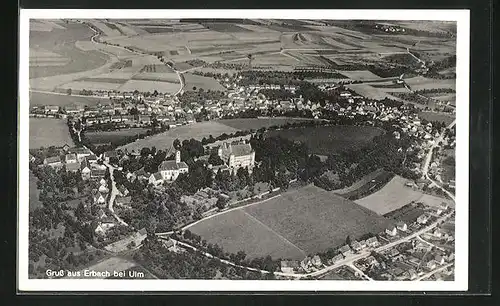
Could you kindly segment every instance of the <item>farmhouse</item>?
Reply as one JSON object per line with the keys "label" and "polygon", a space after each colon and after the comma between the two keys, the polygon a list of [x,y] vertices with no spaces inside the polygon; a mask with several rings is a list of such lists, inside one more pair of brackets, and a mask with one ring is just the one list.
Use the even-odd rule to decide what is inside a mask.
{"label": "farmhouse", "polygon": [[368,247],[372,247],[372,248],[380,246],[379,245],[379,243],[377,237],[372,237],[366,240],[366,244]]}
{"label": "farmhouse", "polygon": [[240,168],[248,167],[249,173],[253,169],[255,162],[255,152],[252,148],[250,144],[240,143],[242,144],[233,144],[225,142],[218,148],[218,153],[219,157],[223,160],[226,165],[234,171],[236,171]]}
{"label": "farmhouse", "polygon": [[99,179],[104,177],[106,172],[106,170],[101,169],[97,168],[93,168],[92,170],[91,168],[90,178],[93,179]]}
{"label": "farmhouse", "polygon": [[397,228],[395,227],[390,227],[386,229],[385,232],[387,235],[392,236],[396,236],[397,234]]}
{"label": "farmhouse", "polygon": [[61,160],[59,156],[54,156],[56,157],[48,157],[44,159],[44,165],[51,166],[49,167],[55,168],[63,166]]}
{"label": "farmhouse", "polygon": [[109,229],[115,226],[115,223],[110,219],[106,220],[104,220],[98,223],[94,231],[95,231],[95,233],[100,235],[103,236],[104,236]]}
{"label": "farmhouse", "polygon": [[281,261],[281,271],[284,273],[294,273],[300,266],[298,262],[299,261],[295,261],[291,260],[292,261]]}
{"label": "farmhouse", "polygon": [[187,173],[189,171],[188,167],[186,163],[181,161],[180,151],[176,151],[175,156],[175,160],[167,160],[162,162],[159,168],[159,172],[160,172],[163,180],[175,181],[179,175],[179,174],[183,173]]}
{"label": "farmhouse", "polygon": [[82,162],[83,159],[88,156],[92,155],[92,153],[88,148],[80,147],[78,148],[73,148],[69,150],[69,153],[73,153],[76,154],[76,155],[78,162]]}
{"label": "farmhouse", "polygon": [[80,168],[80,164],[78,163],[66,163],[66,171],[69,172],[78,172],[78,171]]}
{"label": "farmhouse", "polygon": [[417,222],[420,224],[426,224],[428,222],[429,218],[430,217],[426,214],[422,214],[424,215],[421,215],[417,218]]}
{"label": "farmhouse", "polygon": [[65,155],[65,159],[66,163],[77,163],[78,161],[77,157],[75,153],[70,153]]}
{"label": "farmhouse", "polygon": [[331,264],[335,264],[336,262],[340,262],[339,261],[344,259],[343,255],[341,254],[337,254],[337,255],[330,259]]}
{"label": "farmhouse", "polygon": [[358,241],[354,240],[351,244],[350,247],[351,245],[352,250],[357,251],[355,252],[359,252],[363,247],[361,245]]}
{"label": "farmhouse", "polygon": [[342,246],[339,250],[339,252],[345,257],[346,257],[352,254],[352,251],[350,247],[348,246],[350,245],[346,245]]}
{"label": "farmhouse", "polygon": [[109,163],[111,158],[118,158],[118,153],[115,151],[110,151],[108,152],[104,152],[103,157],[106,162]]}
{"label": "farmhouse", "polygon": [[80,166],[82,179],[85,180],[86,180],[90,179],[91,175],[91,171],[89,163],[84,159],[81,164]]}
{"label": "farmhouse", "polygon": [[313,266],[317,268],[321,268],[323,265],[319,256],[317,255],[316,255],[312,258],[311,262]]}
{"label": "farmhouse", "polygon": [[153,186],[157,186],[163,184],[164,180],[162,174],[160,172],[156,172],[156,173],[150,175],[149,179],[149,183],[155,185]]}
{"label": "farmhouse", "polygon": [[405,222],[401,221],[400,221],[396,223],[396,226],[398,230],[403,231],[407,231],[407,224]]}

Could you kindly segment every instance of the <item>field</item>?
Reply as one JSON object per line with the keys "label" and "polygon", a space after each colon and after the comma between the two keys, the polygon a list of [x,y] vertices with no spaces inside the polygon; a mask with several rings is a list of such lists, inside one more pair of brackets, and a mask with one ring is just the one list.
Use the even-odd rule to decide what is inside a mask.
{"label": "field", "polygon": [[[43,206],[43,205],[39,200],[39,191],[37,188],[37,182],[38,180],[30,170],[29,175],[29,211],[32,211]],[[21,205],[26,205],[23,203],[21,203]]]}
{"label": "field", "polygon": [[194,138],[200,140],[204,137],[208,137],[211,136],[216,137],[224,133],[229,134],[239,130],[213,121],[207,121],[205,122],[199,122],[174,128],[166,132],[141,139],[121,147],[121,149],[128,149],[129,151],[134,149],[139,150],[145,147],[150,147],[154,146],[158,149],[169,149],[175,139],[181,140]]}
{"label": "field", "polygon": [[118,140],[124,138],[128,136],[133,136],[138,134],[145,133],[148,129],[140,128],[129,128],[131,129],[126,129],[114,131],[108,131],[90,132],[86,132],[85,135],[90,141],[91,143],[96,144],[101,144],[110,142],[114,140]]}
{"label": "field", "polygon": [[99,98],[79,96],[73,96],[62,94],[55,94],[38,92],[30,91],[30,106],[41,105],[54,105],[62,107],[66,106],[75,105],[84,105],[93,106],[99,103],[108,103],[111,101],[107,98]]}
{"label": "field", "polygon": [[394,174],[381,170],[376,176],[365,182],[365,183],[354,190],[342,194],[342,197],[353,201],[359,199],[375,192],[381,189],[387,183],[393,178]]}
{"label": "field", "polygon": [[436,121],[445,123],[447,125],[451,124],[455,118],[455,116],[447,113],[426,112],[425,112],[421,112],[417,115],[422,119],[424,119],[430,121]]}
{"label": "field", "polygon": [[224,248],[224,250],[233,253],[244,250],[248,258],[254,258],[269,255],[274,258],[290,258],[301,259],[307,256],[305,252],[285,239],[279,234],[273,231],[243,209],[239,209],[226,214],[219,215],[204,222],[197,224],[190,228],[191,231],[198,234],[211,243],[216,243]]}
{"label": "field", "polygon": [[[91,70],[105,64],[109,60],[108,55],[98,51],[84,51],[76,46],[75,43],[80,40],[89,40],[93,33],[87,26],[76,23],[68,23],[58,22],[59,27],[54,27],[49,31],[37,31],[37,26],[30,26],[30,49],[34,51],[30,56],[30,78],[37,78],[84,71]],[[61,58],[56,62],[60,63],[62,59],[66,59],[66,65],[47,65],[51,58]],[[50,57],[44,56],[38,51],[50,51],[54,56]]]}
{"label": "field", "polygon": [[36,149],[41,147],[58,146],[62,146],[65,144],[72,146],[74,145],[69,133],[68,128],[65,120],[49,118],[30,118],[29,125],[30,129],[29,140],[29,149]]}
{"label": "field", "polygon": [[383,130],[372,127],[344,126],[320,126],[318,127],[306,127],[283,130],[267,131],[266,136],[279,136],[296,141],[304,142],[313,153],[323,155],[334,154],[345,150],[356,149],[362,147],[376,136],[381,135]]}
{"label": "field", "polygon": [[431,195],[425,194],[418,190],[415,190],[404,185],[409,181],[396,175],[393,179],[380,190],[368,196],[355,201],[356,203],[369,209],[381,215],[384,215],[390,212],[398,209],[412,202],[420,202],[430,206],[438,206],[443,202],[453,205],[453,201]]}
{"label": "field", "polygon": [[161,81],[143,80],[135,80],[133,79],[128,81],[117,89],[121,91],[131,91],[138,90],[142,92],[154,92],[155,90],[161,93],[173,93],[177,91],[180,87],[180,83],[174,83]]}
{"label": "field", "polygon": [[363,71],[338,71],[343,75],[344,75],[349,78],[355,80],[362,80],[360,81],[369,80],[377,80],[382,78],[372,72],[365,70],[361,70]]}
{"label": "field", "polygon": [[229,119],[219,120],[218,122],[233,128],[245,131],[253,129],[256,130],[263,127],[267,128],[273,126],[280,125],[284,125],[288,123],[294,123],[308,121],[312,119],[287,118],[270,117],[268,118],[256,118],[234,119]]}
{"label": "field", "polygon": [[[360,95],[367,98],[377,100],[382,100],[386,98],[388,98],[396,100],[402,100],[398,98],[397,98],[388,93],[385,87],[384,89],[381,88],[376,88],[367,84],[350,84],[346,86]],[[408,91],[406,90],[405,90],[399,89],[399,91]]]}
{"label": "field", "polygon": [[195,91],[199,89],[199,88],[203,88],[205,90],[216,90],[225,91],[225,88],[213,78],[196,75],[189,73],[188,73],[183,74],[183,75],[185,79],[185,90],[188,91],[192,90]]}
{"label": "field", "polygon": [[262,256],[271,255],[275,258],[285,258],[302,259],[305,254],[313,254],[344,244],[347,235],[354,239],[368,233],[377,233],[383,230],[388,224],[388,220],[350,201],[311,185],[295,190],[288,191],[280,196],[267,201],[237,209],[194,225],[190,230],[200,235],[209,241],[218,243],[225,249],[231,250],[242,249],[253,256]]}

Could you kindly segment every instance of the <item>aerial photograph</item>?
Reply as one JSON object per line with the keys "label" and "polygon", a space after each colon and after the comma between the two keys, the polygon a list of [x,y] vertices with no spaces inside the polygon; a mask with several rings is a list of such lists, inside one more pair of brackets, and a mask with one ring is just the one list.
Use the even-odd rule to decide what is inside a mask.
{"label": "aerial photograph", "polygon": [[425,281],[455,281],[455,218],[456,68],[457,21],[287,19],[29,19],[29,279],[129,279]]}

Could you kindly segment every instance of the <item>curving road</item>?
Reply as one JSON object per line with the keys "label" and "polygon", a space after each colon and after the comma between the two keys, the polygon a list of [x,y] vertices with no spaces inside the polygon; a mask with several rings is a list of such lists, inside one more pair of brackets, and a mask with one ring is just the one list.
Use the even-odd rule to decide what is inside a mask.
{"label": "curving road", "polygon": [[[455,201],[455,195],[450,192],[444,188],[438,183],[429,176],[428,172],[430,163],[431,163],[434,148],[436,148],[443,139],[444,133],[441,133],[439,137],[435,139],[433,144],[426,156],[425,162],[423,166],[422,172],[424,177],[444,192],[454,201]],[[456,123],[456,119],[446,127],[449,129],[453,127]]]}

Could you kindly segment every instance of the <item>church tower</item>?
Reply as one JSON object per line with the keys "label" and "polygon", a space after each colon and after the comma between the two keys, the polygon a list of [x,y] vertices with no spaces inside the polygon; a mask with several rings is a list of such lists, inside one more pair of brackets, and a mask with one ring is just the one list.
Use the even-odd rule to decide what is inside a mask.
{"label": "church tower", "polygon": [[176,150],[175,155],[175,159],[176,163],[180,163],[181,161],[181,152],[178,150]]}

